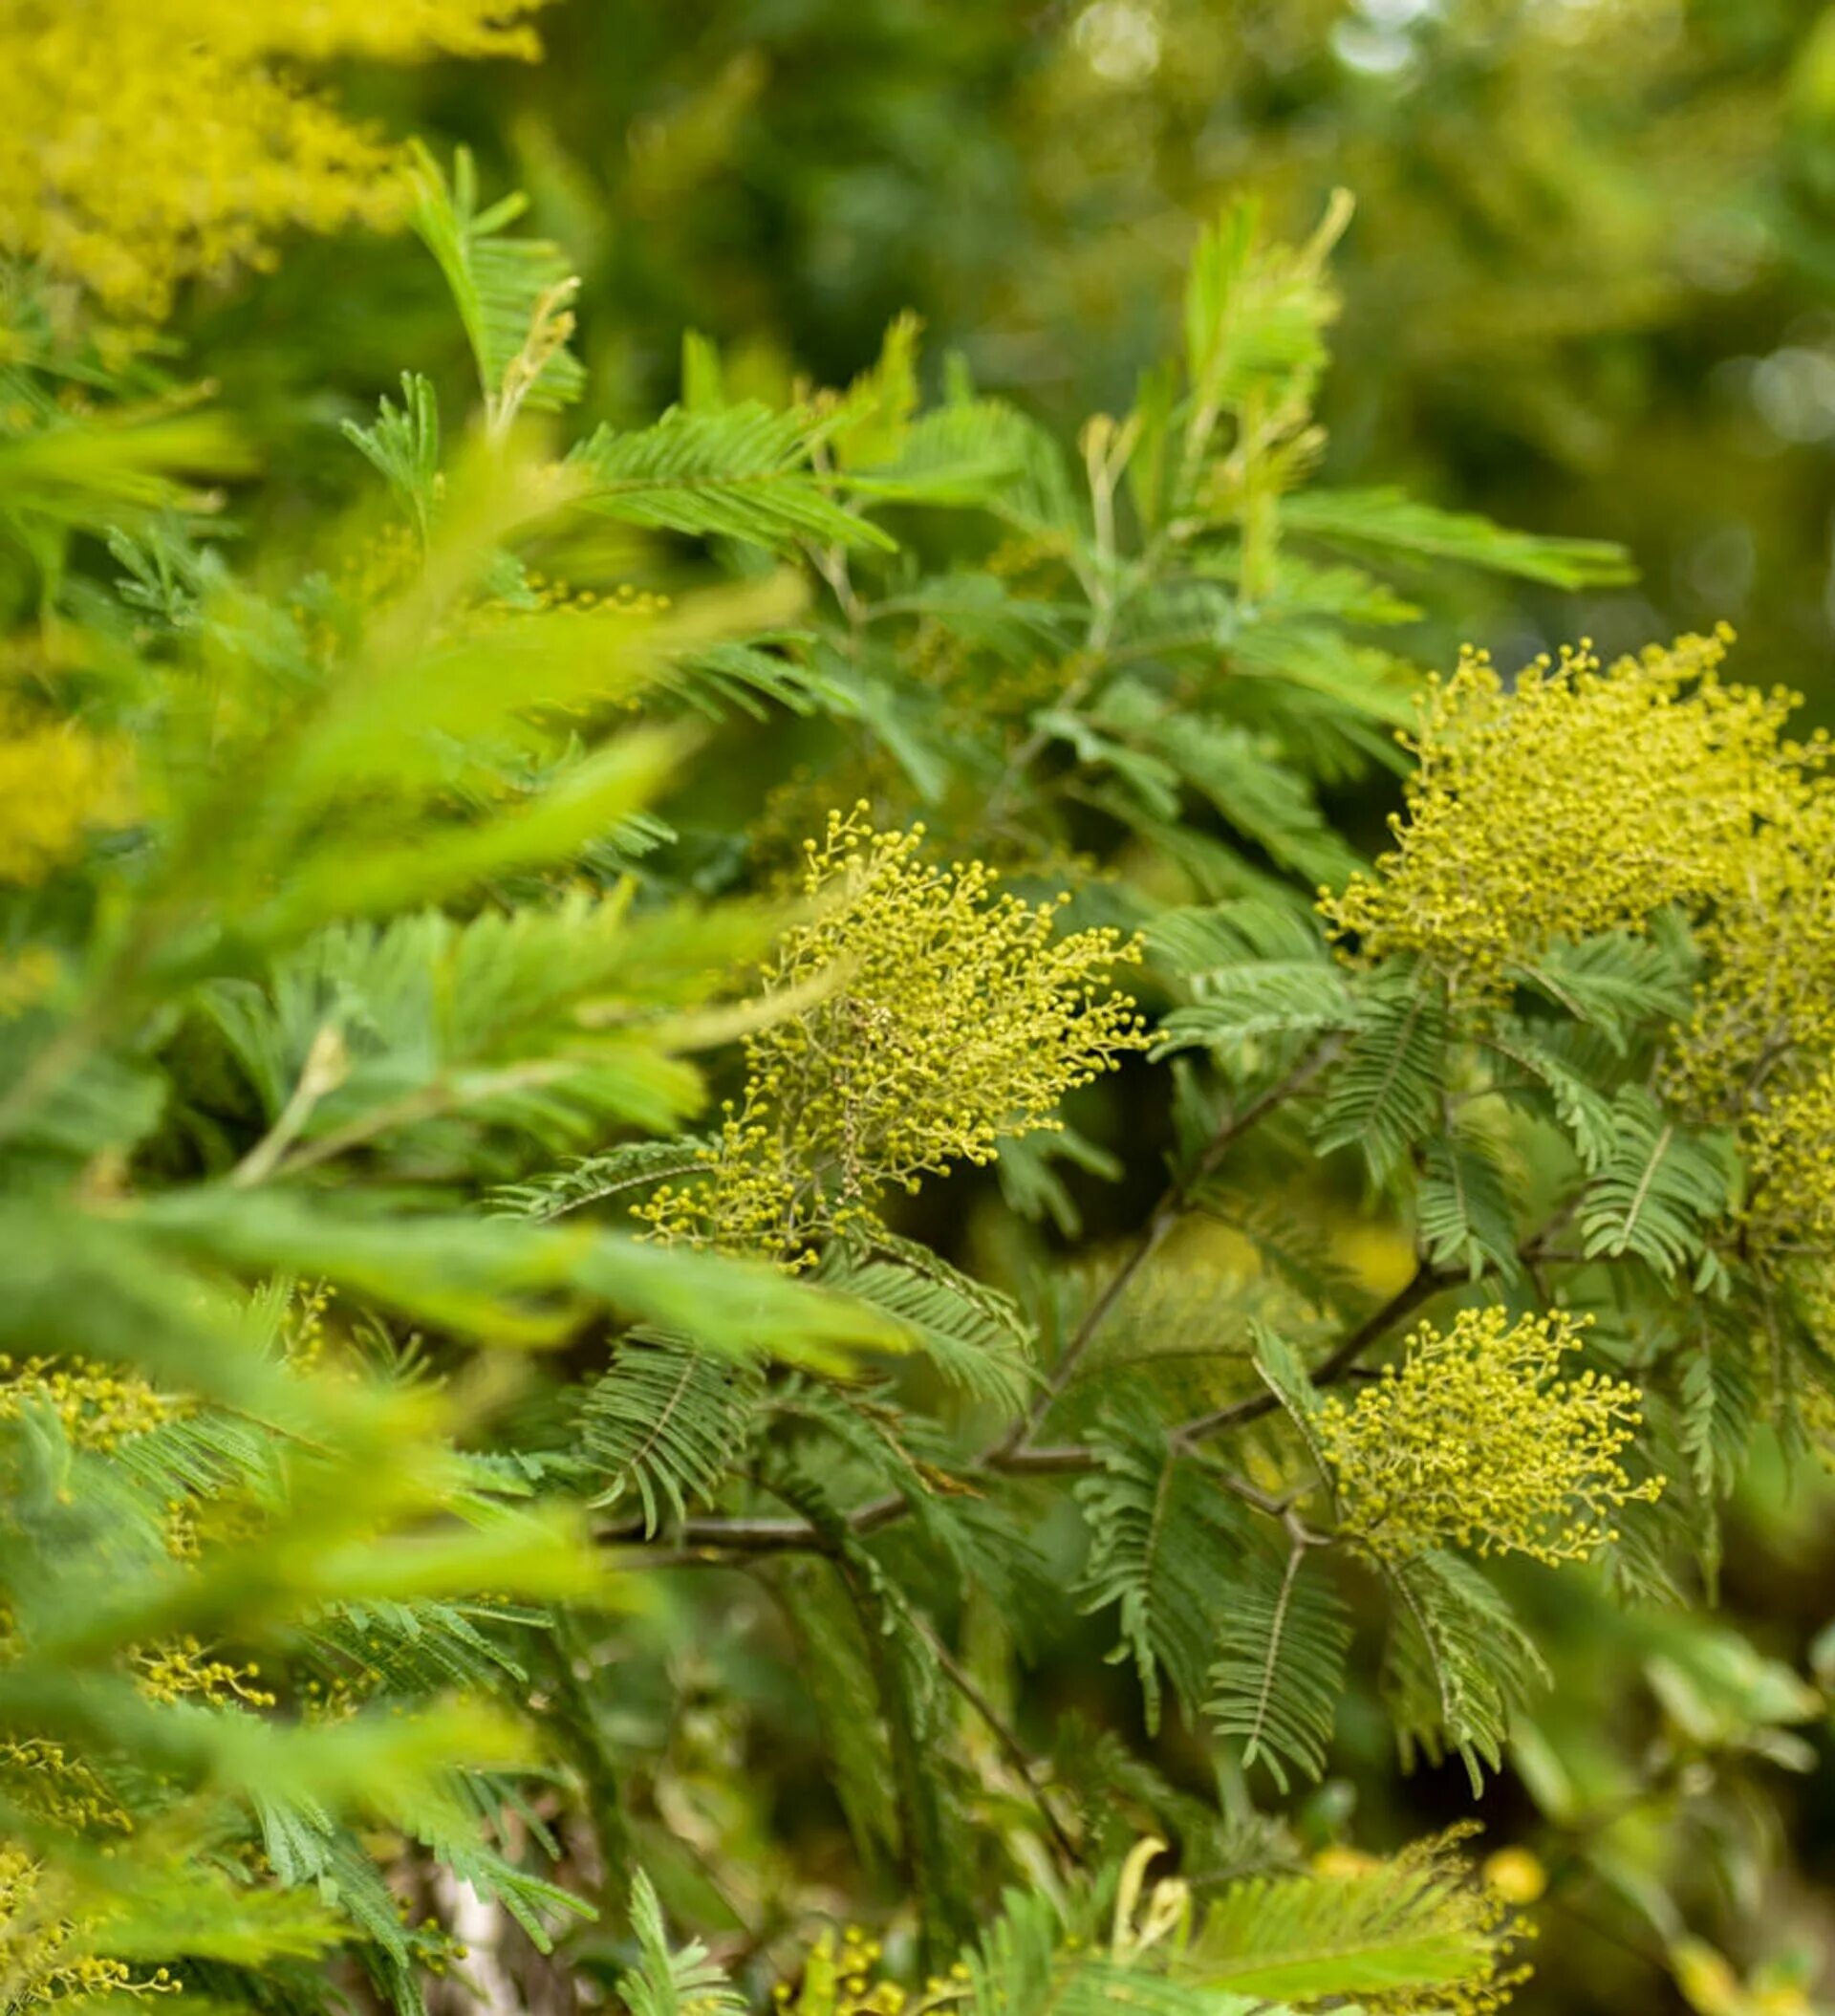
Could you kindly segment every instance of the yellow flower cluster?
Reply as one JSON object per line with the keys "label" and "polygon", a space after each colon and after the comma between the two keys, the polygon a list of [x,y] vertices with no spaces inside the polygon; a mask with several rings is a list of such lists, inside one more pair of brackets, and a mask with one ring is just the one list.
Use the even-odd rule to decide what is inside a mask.
{"label": "yellow flower cluster", "polygon": [[176,288],[189,277],[269,261],[272,236],[292,227],[326,232],[354,222],[393,223],[406,206],[393,149],[308,87],[294,66],[347,56],[411,62],[440,55],[533,57],[539,50],[526,20],[545,0],[309,0],[309,4],[261,5],[249,0],[15,0],[0,13],[0,250],[35,262],[54,279],[93,298],[111,321],[146,327],[168,314]]}
{"label": "yellow flower cluster", "polygon": [[94,1768],[56,1741],[42,1738],[0,1739],[0,1785],[10,1805],[65,1829],[81,1832],[97,1828],[131,1832],[132,1818]]}
{"label": "yellow flower cluster", "polygon": [[324,1365],[329,1339],[327,1316],[336,1290],[330,1283],[296,1283],[281,1319],[278,1341],[284,1360],[291,1371],[303,1376],[319,1371]]}
{"label": "yellow flower cluster", "polygon": [[[900,2016],[910,1999],[900,1984],[878,1977],[883,1947],[857,1925],[847,1927],[838,1944],[831,1929],[826,1929],[812,1941],[800,1969],[797,1986],[782,1981],[773,1986],[771,1998],[776,2009],[798,2016]],[[933,1992],[942,1985],[933,1981]]]}
{"label": "yellow flower cluster", "polygon": [[32,886],[78,855],[91,830],[122,824],[131,815],[126,755],[120,746],[96,738],[66,721],[33,715],[0,698],[0,882]]}
{"label": "yellow flower cluster", "polygon": [[1835,1327],[1835,781],[1818,777],[1790,822],[1757,833],[1745,852],[1743,873],[1695,930],[1706,965],[1692,1017],[1673,1031],[1667,1049],[1662,1091],[1694,1118],[1737,1128],[1746,1168],[1741,1230],[1749,1253],[1790,1267],[1803,1289],[1803,1305],[1824,1335]]}
{"label": "yellow flower cluster", "polygon": [[138,1375],[106,1369],[77,1358],[36,1357],[19,1362],[0,1354],[0,1420],[17,1419],[28,1405],[47,1405],[56,1414],[71,1443],[77,1448],[103,1454],[113,1451],[124,1438],[156,1427],[178,1412],[181,1404],[161,1394]]}
{"label": "yellow flower cluster", "polygon": [[1056,918],[1068,897],[1036,905],[997,889],[998,875],[978,861],[933,868],[921,857],[922,831],[873,833],[861,808],[831,815],[822,842],[807,841],[803,887],[815,914],[792,929],[766,977],[766,992],[802,1004],[748,1041],[745,1096],[727,1116],[700,1185],[659,1190],[642,1213],[660,1237],[793,1257],[808,1240],[867,1216],[879,1194],[961,1161],[991,1162],[1000,1139],[1055,1127],[1058,1102],[1149,1041],[1131,997],[1110,991],[1111,969],[1139,953],[1109,927],[1056,936]]}
{"label": "yellow flower cluster", "polygon": [[258,1666],[238,1666],[206,1657],[197,1638],[188,1637],[132,1654],[135,1686],[144,1698],[163,1705],[190,1700],[211,1707],[223,1707],[238,1702],[250,1707],[271,1706],[276,1697],[253,1684],[259,1678]]}
{"label": "yellow flower cluster", "polygon": [[1835,1063],[1826,1063],[1807,1083],[1784,1084],[1748,1121],[1743,1131],[1748,1188],[1743,1212],[1749,1237],[1757,1247],[1784,1257],[1820,1257],[1825,1269],[1835,1251]]}
{"label": "yellow flower cluster", "polygon": [[1709,970],[1690,1022],[1676,1033],[1666,1088],[1703,1116],[1738,1123],[1749,1114],[1808,1091],[1835,1055],[1835,783],[1817,778],[1788,822],[1758,833],[1743,852],[1740,872],[1695,932]]}
{"label": "yellow flower cluster", "polygon": [[29,946],[13,956],[0,955],[0,1020],[11,1019],[42,1001],[55,986],[58,975],[57,962],[54,954],[44,946]]}
{"label": "yellow flower cluster", "polygon": [[83,1953],[78,1943],[83,1928],[45,1896],[43,1866],[16,1849],[0,1847],[0,1998],[9,2011],[53,2003],[65,2006],[85,1998],[176,1993],[181,1985],[161,1966],[150,1977],[135,1978],[125,1963]]}
{"label": "yellow flower cluster", "polygon": [[1697,910],[1739,883],[1757,829],[1797,813],[1808,790],[1806,771],[1826,758],[1822,736],[1798,746],[1781,735],[1794,697],[1723,683],[1717,675],[1731,633],[1688,638],[1604,668],[1586,647],[1534,662],[1508,686],[1483,653],[1467,652],[1452,678],[1430,684],[1417,734],[1402,739],[1417,759],[1406,788],[1407,814],[1391,819],[1397,845],[1336,897],[1322,892],[1321,909],[1337,935],[1355,938],[1366,955],[1415,952],[1475,990],[1499,983],[1511,961],[1531,958],[1553,939],[1576,939],[1613,927],[1639,929],[1653,911],[1673,901]]}
{"label": "yellow flower cluster", "polygon": [[1661,1479],[1634,1484],[1618,1460],[1641,1422],[1642,1393],[1633,1385],[1587,1371],[1569,1380],[1561,1377],[1562,1358],[1581,1346],[1588,1320],[1558,1311],[1516,1319],[1496,1308],[1461,1311],[1444,1334],[1424,1324],[1409,1338],[1401,1366],[1390,1366],[1349,1405],[1334,1395],[1321,1402],[1316,1427],[1338,1494],[1341,1531],[1371,1553],[1393,1558],[1447,1545],[1471,1549],[1482,1557],[1516,1550],[1550,1564],[1589,1558],[1616,1533],[1609,1522],[1619,1507],[1659,1495]]}
{"label": "yellow flower cluster", "polygon": [[1585,651],[1531,666],[1510,689],[1481,656],[1468,654],[1452,679],[1431,687],[1413,747],[1418,760],[1393,850],[1320,907],[1339,936],[1355,939],[1366,957],[1415,953],[1480,997],[1550,943],[1615,927],[1639,930],[1656,908],[1673,903],[1687,916],[1703,966],[1693,1012],[1668,1033],[1657,1089],[1690,1121],[1736,1129],[1744,1159],[1743,1237],[1748,1253],[1789,1267],[1816,1327],[1835,1333],[1835,785],[1824,730],[1796,741],[1783,733],[1794,698],[1721,683],[1727,631],[1602,667]]}

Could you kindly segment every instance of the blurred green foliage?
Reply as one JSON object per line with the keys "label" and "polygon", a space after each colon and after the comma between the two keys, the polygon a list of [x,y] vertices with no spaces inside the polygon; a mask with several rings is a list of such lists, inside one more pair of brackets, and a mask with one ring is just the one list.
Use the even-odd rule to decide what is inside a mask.
{"label": "blurred green foliage", "polygon": [[[691,11],[571,4],[546,17],[550,61],[530,70],[435,71],[363,85],[397,126],[466,137],[575,262],[593,408],[615,419],[647,414],[673,390],[677,330],[696,327],[731,347],[755,388],[781,388],[796,371],[845,383],[899,311],[922,315],[933,360],[960,349],[980,381],[1063,424],[1124,403],[1160,343],[1196,227],[1225,193],[1262,191],[1276,229],[1304,232],[1337,185],[1352,190],[1359,211],[1334,268],[1347,301],[1323,405],[1334,474],[1390,479],[1515,525],[1622,539],[1638,558],[1639,591],[1564,607],[1473,600],[1464,628],[1506,650],[1587,631],[1611,650],[1723,618],[1740,626],[1772,676],[1829,698],[1827,445],[1835,437],[1835,341],[1827,323],[1835,166],[1835,29],[1816,0],[1123,0],[1081,7],[1026,0],[713,0]],[[353,326],[352,262],[411,333],[438,311],[425,279],[348,243],[302,249],[271,290],[206,329],[227,374],[316,398],[330,359],[353,396],[394,371],[378,319]]]}

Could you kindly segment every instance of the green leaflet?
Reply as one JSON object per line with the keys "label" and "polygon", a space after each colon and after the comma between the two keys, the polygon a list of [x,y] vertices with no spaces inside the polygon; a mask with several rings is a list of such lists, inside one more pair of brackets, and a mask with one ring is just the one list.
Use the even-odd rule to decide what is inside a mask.
{"label": "green leaflet", "polygon": [[1589,1183],[1581,1207],[1587,1253],[1619,1256],[1634,1252],[1666,1277],[1686,1267],[1696,1270],[1697,1285],[1705,1286],[1719,1276],[1719,1262],[1706,1247],[1707,1226],[1726,1210],[1731,1200],[1732,1169],[1724,1138],[1694,1135],[1677,1125],[1641,1086],[1623,1087],[1613,1100],[1614,1141],[1612,1150]]}
{"label": "green leaflet", "polygon": [[1382,973],[1366,990],[1354,1041],[1331,1078],[1314,1128],[1314,1141],[1322,1153],[1356,1144],[1374,1181],[1382,1182],[1393,1173],[1410,1148],[1429,1135],[1439,1119],[1449,1028],[1445,999],[1430,977],[1414,973],[1405,962],[1398,971]]}
{"label": "green leaflet", "polygon": [[828,1287],[879,1309],[910,1329],[945,1380],[974,1398],[1017,1406],[1030,1384],[1035,1344],[1030,1329],[1010,1298],[968,1278],[929,1249],[887,1234],[855,1243],[841,1241],[831,1247],[816,1277]]}
{"label": "green leaflet", "polygon": [[664,1337],[637,1333],[619,1346],[610,1369],[587,1389],[577,1430],[581,1460],[597,1488],[595,1505],[614,1508],[634,1493],[641,1506],[645,1537],[657,1533],[666,1512],[679,1523],[691,1501],[710,1499],[736,1463],[744,1444],[760,1384],[753,1370]]}
{"label": "green leaflet", "polygon": [[650,428],[625,434],[602,427],[574,450],[569,465],[582,482],[578,499],[586,509],[632,525],[704,536],[724,535],[777,551],[791,549],[801,536],[852,546],[890,548],[891,536],[844,506],[812,466],[811,453],[827,430],[825,424],[797,412],[776,414],[755,402],[710,412],[675,408]]}
{"label": "green leaflet", "polygon": [[1316,1780],[1322,1775],[1345,1677],[1345,1662],[1351,1637],[1349,1615],[1321,1566],[1308,1572],[1308,1550],[1296,1545],[1284,1558],[1261,1547],[1243,1550],[1238,1584],[1222,1626],[1219,1658],[1209,1677],[1215,1691],[1204,1709],[1220,1735],[1241,1740],[1244,1769],[1261,1761],[1283,1794],[1289,1789],[1288,1770]]}
{"label": "green leaflet", "polygon": [[1512,1715],[1551,1674],[1500,1594],[1479,1570],[1457,1555],[1433,1550],[1384,1566],[1397,1602],[1382,1678],[1406,1767],[1417,1750],[1435,1762],[1449,1748],[1462,1756],[1476,1795],[1481,1788],[1481,1766],[1499,1771]]}
{"label": "green leaflet", "polygon": [[1087,1613],[1114,1607],[1120,1640],[1109,1658],[1131,1660],[1140,1684],[1148,1727],[1156,1729],[1162,1710],[1162,1678],[1189,1714],[1200,1705],[1220,1630],[1239,1591],[1237,1561],[1245,1545],[1244,1514],[1199,1463],[1168,1446],[1162,1438],[1123,1418],[1112,1418],[1093,1439],[1102,1469],[1076,1488],[1091,1540],[1080,1591]]}

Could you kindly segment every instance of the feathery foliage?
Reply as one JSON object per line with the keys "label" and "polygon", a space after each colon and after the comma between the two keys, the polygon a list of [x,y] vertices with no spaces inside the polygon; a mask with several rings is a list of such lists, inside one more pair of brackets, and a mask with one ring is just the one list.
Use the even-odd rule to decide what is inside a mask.
{"label": "feathery foliage", "polygon": [[[1123,411],[1089,415],[1072,439],[925,354],[912,314],[838,390],[691,334],[678,403],[651,420],[577,303],[570,230],[592,233],[539,120],[516,129],[544,237],[463,150],[398,152],[303,85],[328,58],[531,55],[530,7],[384,0],[270,21],[200,0],[133,11],[103,0],[0,27],[0,238],[11,271],[0,436],[0,2001],[9,2008],[154,1998],[296,2016],[617,2004],[637,2016],[732,2016],[769,1990],[803,2016],[1492,2012],[1523,1983],[1517,1914],[1548,1880],[1640,1912],[1687,1993],[1699,1886],[1655,1836],[1732,1838],[1773,1770],[1805,1768],[1816,1691],[1697,1613],[1727,1553],[1723,1504],[1773,1450],[1835,1450],[1835,793],[1789,697],[1727,683],[1722,633],[1603,665],[1586,646],[1503,681],[1479,652],[1440,681],[1409,656],[1449,565],[1561,592],[1624,581],[1618,548],[1514,532],[1376,484],[1317,482],[1344,196],[1297,245],[1236,202],[1198,231],[1175,339]],[[151,359],[176,289],[268,259],[280,228],[405,222],[467,391],[430,356],[391,356],[294,422],[331,460],[296,491]],[[1448,1757],[1518,1785],[1542,1817],[1476,1871],[1447,1835],[1377,1858],[1354,1839],[1402,1838],[1403,1773]],[[1390,848],[1367,864],[1359,814],[1401,771]]]}

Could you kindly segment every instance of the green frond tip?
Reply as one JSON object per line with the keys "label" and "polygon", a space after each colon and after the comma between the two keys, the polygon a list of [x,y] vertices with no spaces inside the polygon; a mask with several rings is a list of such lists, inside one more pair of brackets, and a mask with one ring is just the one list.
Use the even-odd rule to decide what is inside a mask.
{"label": "green frond tip", "polygon": [[1133,1661],[1140,1685],[1149,1731],[1159,1726],[1163,1676],[1188,1712],[1200,1704],[1219,1633],[1239,1592],[1237,1562],[1247,1541],[1243,1511],[1198,1462],[1177,1451],[1160,1430],[1120,1416],[1111,1418],[1091,1440],[1102,1470],[1076,1487],[1091,1540],[1080,1590],[1086,1614],[1115,1607],[1120,1639],[1109,1658]]}
{"label": "green frond tip", "polygon": [[1153,921],[1145,933],[1151,965],[1180,977],[1193,998],[1172,1011],[1158,1025],[1155,1060],[1189,1047],[1243,1046],[1258,1037],[1348,1030],[1355,1026],[1360,1011],[1341,968],[1332,962],[1316,919],[1294,906],[1261,899],[1243,899],[1219,905],[1168,911]]}
{"label": "green frond tip", "polygon": [[566,346],[573,326],[570,304],[578,284],[561,249],[549,241],[504,235],[527,206],[525,197],[513,193],[486,209],[479,209],[476,172],[468,149],[456,151],[451,182],[425,145],[413,142],[410,174],[415,199],[411,222],[442,270],[466,336],[477,369],[488,425],[497,432],[520,410],[553,411],[574,402],[585,389],[585,369]]}
{"label": "green frond tip", "polygon": [[1381,1183],[1393,1175],[1413,1147],[1432,1135],[1441,1121],[1449,1024],[1445,991],[1430,977],[1405,960],[1374,976],[1363,990],[1360,1018],[1349,1049],[1331,1073],[1314,1129],[1314,1142],[1323,1153],[1352,1145],[1359,1149],[1373,1180]]}
{"label": "green frond tip", "polygon": [[1325,1998],[1380,1998],[1381,2007],[1495,2008],[1527,1972],[1513,1958],[1514,1936],[1503,1899],[1475,1877],[1456,1853],[1457,1835],[1420,1843],[1385,1861],[1347,1853],[1334,1867],[1300,1875],[1260,1877],[1230,1885],[1215,1898],[1185,1962],[1192,1975],[1207,1983],[1295,2006],[1317,2007]]}
{"label": "green frond tip", "polygon": [[615,1992],[631,2016],[745,2016],[746,2002],[732,1985],[723,1969],[709,1958],[706,1946],[698,1940],[672,1953],[658,1898],[648,1875],[639,1868],[632,1879],[631,1918],[640,1950],[639,1965],[617,1978]]}
{"label": "green frond tip", "polygon": [[680,1137],[667,1140],[628,1142],[596,1155],[578,1158],[554,1170],[528,1177],[517,1182],[499,1186],[490,1196],[494,1215],[548,1223],[609,1200],[634,1197],[658,1184],[689,1178],[702,1165],[705,1140],[699,1137]]}
{"label": "green frond tip", "polygon": [[424,545],[429,535],[440,490],[441,430],[437,398],[431,381],[419,373],[401,373],[402,405],[398,409],[385,395],[379,399],[378,420],[366,427],[347,419],[340,423],[343,436],[387,482]]}
{"label": "green frond tip", "polygon": [[860,1238],[839,1240],[828,1250],[816,1278],[831,1288],[872,1304],[912,1328],[921,1349],[947,1381],[972,1397],[1015,1407],[1023,1400],[1033,1377],[1034,1339],[1030,1329],[1010,1298],[968,1277],[924,1246],[876,1229]]}
{"label": "green frond tip", "polygon": [[1463,1268],[1475,1282],[1490,1269],[1507,1283],[1519,1273],[1515,1222],[1507,1176],[1491,1142],[1471,1129],[1457,1129],[1427,1144],[1424,1172],[1416,1195],[1417,1240],[1429,1263],[1439,1269]]}
{"label": "green frond tip", "polygon": [[1697,1288],[1719,1280],[1723,1268],[1707,1244],[1709,1229],[1730,1207],[1736,1168],[1723,1138],[1691,1133],[1666,1115],[1656,1099],[1640,1085],[1623,1086],[1613,1100],[1613,1148],[1587,1188],[1580,1215],[1587,1256],[1636,1254],[1666,1278],[1692,1268]]}
{"label": "green frond tip", "polygon": [[1549,1668],[1501,1595],[1477,1567],[1444,1550],[1427,1550],[1389,1564],[1386,1571],[1397,1604],[1381,1678],[1404,1768],[1411,1768],[1418,1753],[1436,1764],[1450,1748],[1463,1758],[1475,1797],[1482,1790],[1482,1767],[1500,1771],[1512,1720],[1537,1688],[1552,1682]]}
{"label": "green frond tip", "polygon": [[743,1445],[761,1382],[755,1371],[708,1355],[677,1340],[638,1334],[619,1346],[610,1370],[591,1386],[582,1408],[579,1429],[580,1454],[599,1490],[594,1504],[612,1507],[634,1492],[641,1504],[644,1534],[655,1535],[666,1511],[680,1521],[693,1500],[708,1501],[733,1467]]}
{"label": "green frond tip", "polygon": [[1539,536],[1508,530],[1476,513],[1452,511],[1422,503],[1392,488],[1340,489],[1315,487],[1284,500],[1282,517],[1285,529],[1328,543],[1422,559],[1449,559],[1569,591],[1590,586],[1620,585],[1636,579],[1636,570],[1626,549],[1610,541]]}

